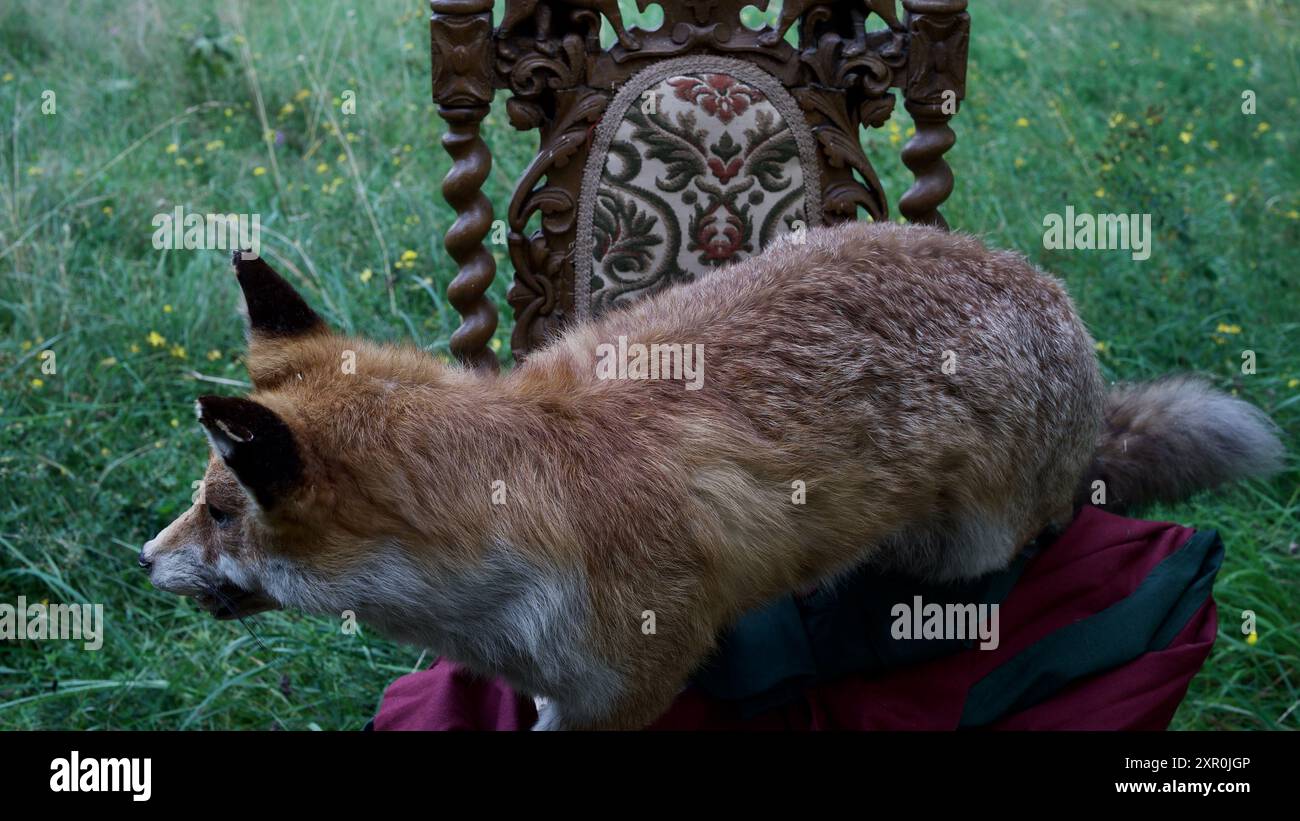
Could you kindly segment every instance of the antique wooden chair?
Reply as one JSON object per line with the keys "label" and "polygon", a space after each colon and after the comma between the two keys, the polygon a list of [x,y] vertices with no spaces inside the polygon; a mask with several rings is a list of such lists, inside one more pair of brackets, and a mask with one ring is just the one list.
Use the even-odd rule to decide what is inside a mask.
{"label": "antique wooden chair", "polygon": [[[664,21],[654,32],[624,26],[616,0],[507,0],[504,19],[494,27],[491,0],[431,0],[432,89],[446,128],[442,143],[454,160],[442,192],[459,216],[445,236],[445,246],[459,268],[447,295],[462,317],[450,349],[463,363],[496,369],[489,343],[497,324],[497,310],[485,295],[495,276],[495,260],[482,244],[494,221],[493,208],[480,190],[493,161],[479,130],[497,88],[508,91],[507,111],[515,129],[540,131],[540,151],[521,176],[505,217],[514,281],[507,298],[516,315],[511,347],[518,360],[566,324],[756,252],[779,233],[863,217],[888,219],[888,200],[861,142],[861,128],[881,128],[892,114],[898,88],[917,129],[900,154],[916,180],[898,201],[898,210],[910,221],[946,225],[938,209],[954,187],[952,173],[942,157],[956,139],[948,124],[963,97],[969,25],[965,0],[902,0],[901,16],[894,0],[785,0],[776,26],[754,30],[742,23],[742,10],[764,0],[660,0]],[[618,40],[606,49],[599,39],[602,17],[613,27]]]}
{"label": "antique wooden chair", "polygon": [[[442,193],[459,214],[444,243],[459,268],[448,297],[464,319],[450,341],[453,354],[471,366],[495,369],[498,361],[488,346],[498,315],[487,294],[496,266],[483,241],[494,224],[493,208],[480,190],[493,161],[479,131],[497,89],[505,89],[512,126],[540,132],[540,149],[519,180],[505,216],[514,281],[507,298],[516,315],[511,347],[517,360],[568,324],[754,253],[782,232],[858,218],[889,219],[887,196],[862,145],[862,129],[886,125],[899,90],[917,129],[900,154],[915,181],[896,203],[907,220],[947,227],[938,209],[954,188],[944,156],[956,140],[948,124],[963,99],[969,29],[966,0],[900,0],[850,0],[788,0],[763,14],[777,24],[754,30],[741,21],[745,8],[775,0],[659,0],[664,22],[653,32],[624,25],[616,0],[506,0],[504,18],[494,27],[491,0],[431,0],[433,98],[448,126],[442,143],[453,159]],[[1222,549],[1213,534],[1186,540],[1189,574],[1167,576],[1181,621],[1154,605],[1145,621],[1160,641],[1130,640],[1142,630],[1098,623],[1099,637],[1077,639],[1079,613],[1067,614],[1057,661],[1038,642],[995,683],[996,698],[966,697],[967,707],[947,716],[925,695],[917,708],[934,727],[987,726],[998,720],[1011,727],[1148,728],[1165,726],[1214,639],[1214,609],[1206,598]],[[769,703],[774,691],[840,670],[877,673],[921,661],[862,656],[876,633],[867,628],[859,604],[912,600],[901,593],[854,587],[887,582],[866,570],[828,599],[790,596],[748,614],[724,639],[725,649],[695,678],[697,688],[732,704]],[[1086,509],[1052,561],[1072,562],[1073,573],[1055,575],[1091,590],[1110,564],[1086,569],[1090,555],[1112,557],[1110,536],[1161,527]],[[1040,581],[1018,584],[1019,565],[976,581],[985,591],[937,589],[924,600],[996,601],[1015,585],[1018,595],[1058,602],[1078,600]],[[437,716],[454,715],[461,687],[445,662],[409,685]],[[850,677],[839,680],[862,726],[896,726],[861,707],[881,700],[852,688],[890,686],[888,676],[864,683]],[[1034,708],[1043,695],[1077,679],[1105,696],[1098,703],[1127,705],[1118,711],[1059,700]],[[971,653],[931,660],[952,665],[931,677],[942,682],[971,670]],[[804,645],[817,638],[848,643],[813,652]],[[1186,624],[1176,643],[1163,633],[1170,624]],[[911,652],[903,643],[882,641],[890,653]],[[1033,630],[1051,629],[1037,606]],[[1141,541],[1129,544],[1135,556],[1153,555]],[[602,20],[617,37],[602,47]],[[1161,666],[1175,656],[1186,661],[1178,670]],[[923,653],[954,653],[930,643]]]}

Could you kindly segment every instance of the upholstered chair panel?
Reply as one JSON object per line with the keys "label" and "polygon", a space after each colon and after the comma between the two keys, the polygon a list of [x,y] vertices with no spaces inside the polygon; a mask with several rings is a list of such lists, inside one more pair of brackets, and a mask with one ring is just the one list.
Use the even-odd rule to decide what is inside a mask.
{"label": "upholstered chair panel", "polygon": [[777,236],[821,224],[821,191],[815,143],[805,120],[793,99],[774,77],[750,63],[719,57],[691,57],[658,62],[633,77],[617,96],[596,129],[583,180],[575,248],[575,307],[580,317],[592,316],[674,284],[708,274],[720,266],[756,254]]}

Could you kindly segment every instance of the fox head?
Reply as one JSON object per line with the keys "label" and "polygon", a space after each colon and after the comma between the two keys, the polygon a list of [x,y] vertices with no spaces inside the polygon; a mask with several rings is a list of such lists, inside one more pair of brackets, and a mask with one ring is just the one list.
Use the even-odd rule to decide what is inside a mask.
{"label": "fox head", "polygon": [[[438,387],[443,375],[452,372],[419,349],[381,346],[335,334],[281,276],[262,259],[235,253],[234,265],[246,310],[249,348],[248,365],[254,389],[250,397],[200,396],[195,414],[212,447],[209,463],[194,505],[145,544],[137,559],[157,588],[193,598],[216,617],[229,619],[280,607],[335,613],[362,608],[374,589],[375,564],[394,561],[387,548],[402,544],[405,512],[392,502],[404,492],[386,483],[393,466],[382,464],[377,452],[392,452],[405,424],[391,419],[394,396],[414,396]],[[405,429],[431,427],[410,419]]]}

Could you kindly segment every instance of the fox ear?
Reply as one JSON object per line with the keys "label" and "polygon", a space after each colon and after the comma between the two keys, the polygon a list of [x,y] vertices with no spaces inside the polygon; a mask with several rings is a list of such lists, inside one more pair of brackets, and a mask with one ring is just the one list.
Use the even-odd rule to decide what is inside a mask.
{"label": "fox ear", "polygon": [[327,330],[324,322],[286,280],[277,273],[265,260],[249,251],[235,250],[232,261],[246,303],[250,335],[271,338],[291,337]]}
{"label": "fox ear", "polygon": [[218,455],[263,509],[271,508],[299,485],[303,476],[303,463],[299,449],[291,431],[284,421],[268,408],[250,399],[210,396],[201,396],[196,403],[197,415]]}

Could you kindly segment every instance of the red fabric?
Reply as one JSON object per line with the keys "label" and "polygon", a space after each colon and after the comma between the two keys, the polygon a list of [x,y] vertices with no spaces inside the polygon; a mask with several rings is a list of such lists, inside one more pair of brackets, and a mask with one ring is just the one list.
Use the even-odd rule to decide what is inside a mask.
{"label": "red fabric", "polygon": [[[804,689],[804,700],[741,722],[730,705],[689,688],[651,728],[663,730],[795,729],[802,730],[940,730],[957,728],[968,690],[986,674],[1049,633],[1097,613],[1131,594],[1155,565],[1183,545],[1194,531],[1177,525],[1128,519],[1087,507],[1048,549],[1030,561],[1000,610],[1000,644],[994,651],[972,650],[873,677],[852,676]],[[1151,730],[1165,728],[1211,648],[1217,632],[1217,614],[1213,600],[1206,601],[1165,650],[1150,652],[1116,669],[1075,682],[1042,703],[995,722],[993,729],[1020,730],[1069,729]],[[400,677],[388,688],[373,726],[378,730],[528,729],[537,718],[531,699],[516,696],[503,681],[478,679],[453,662],[439,660],[428,670]]]}

